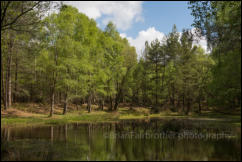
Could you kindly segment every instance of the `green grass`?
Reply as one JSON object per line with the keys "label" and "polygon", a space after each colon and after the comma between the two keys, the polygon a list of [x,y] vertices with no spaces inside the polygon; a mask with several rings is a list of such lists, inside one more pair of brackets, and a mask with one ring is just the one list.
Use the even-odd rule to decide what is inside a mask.
{"label": "green grass", "polygon": [[44,120],[43,119],[38,117],[39,118],[33,117],[5,117],[3,118],[2,116],[1,121],[1,126],[10,125],[19,125],[34,124],[39,124],[44,122]]}
{"label": "green grass", "polygon": [[110,122],[117,121],[119,116],[117,114],[111,113],[103,112],[99,111],[101,112],[85,113],[80,114],[76,112],[68,113],[65,115],[54,115],[51,117],[46,116],[28,117],[1,117],[1,126],[14,126],[33,125],[52,125],[79,122],[83,123],[92,122]]}
{"label": "green grass", "polygon": [[50,118],[47,114],[37,115],[33,117],[1,117],[1,126],[15,126],[38,125],[52,125],[70,123],[88,123],[93,122],[91,123],[100,122],[115,122],[121,120],[139,119],[143,119],[160,118],[160,119],[167,118],[175,118],[205,120],[221,120],[228,121],[232,123],[241,126],[241,115],[228,115],[220,114],[212,112],[205,112],[200,115],[196,114],[191,114],[188,116],[182,114],[170,112],[162,112],[155,114],[151,114],[145,109],[136,109],[120,108],[118,112],[96,111],[89,113],[85,110],[75,111],[70,112],[65,115],[61,115],[55,114]]}

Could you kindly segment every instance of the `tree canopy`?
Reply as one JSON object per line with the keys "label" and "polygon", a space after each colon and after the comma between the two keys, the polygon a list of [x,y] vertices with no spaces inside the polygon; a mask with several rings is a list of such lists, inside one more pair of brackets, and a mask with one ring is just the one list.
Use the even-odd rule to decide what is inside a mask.
{"label": "tree canopy", "polygon": [[95,21],[73,7],[66,5],[61,5],[58,12],[43,16],[44,12],[51,4],[47,2],[34,1],[30,2],[16,2],[4,1],[0,3],[2,8],[1,17],[1,62],[1,89],[2,93],[1,98],[5,108],[11,107],[12,102],[34,102],[49,103],[51,117],[56,104],[63,104],[63,115],[68,111],[68,103],[86,104],[87,111],[92,112],[92,105],[98,105],[102,111],[106,106],[110,112],[118,110],[120,103],[126,103],[131,106],[142,106],[151,108],[153,112],[159,112],[167,109],[188,114],[192,111],[201,113],[201,109],[216,108],[236,108],[241,106],[241,2],[193,2],[189,2],[189,7],[194,18],[194,25],[201,36],[206,36],[212,53],[206,54],[202,47],[193,45],[195,35],[188,29],[184,29],[180,35],[175,25],[162,41],[158,39],[145,43],[145,49],[141,58],[137,59],[136,49],[130,45],[127,39],[121,37],[114,24],[110,21],[104,30],[99,29]]}

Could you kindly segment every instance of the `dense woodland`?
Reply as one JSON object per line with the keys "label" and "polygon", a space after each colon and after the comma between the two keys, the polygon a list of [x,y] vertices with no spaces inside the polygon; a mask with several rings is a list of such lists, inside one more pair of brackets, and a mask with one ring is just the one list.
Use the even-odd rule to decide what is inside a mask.
{"label": "dense woodland", "polygon": [[[196,35],[188,29],[184,29],[181,35],[177,30],[175,25],[164,39],[145,43],[145,49],[138,59],[135,48],[130,45],[127,39],[121,37],[112,21],[107,25],[104,31],[98,28],[96,22],[80,12],[74,7],[63,5],[57,6],[59,12],[47,15],[48,9],[54,5],[50,2],[30,1],[17,2],[1,1],[1,102],[4,109],[9,109],[14,102],[27,102],[46,103],[49,107],[51,117],[56,104],[61,103],[63,107],[63,115],[68,111],[68,104],[87,104],[87,111],[91,112],[92,105],[98,105],[101,111],[106,107],[111,111],[117,111],[121,103],[127,103],[131,108],[135,106],[150,107],[154,113],[168,109],[188,114],[192,111],[200,113],[204,109],[211,108],[215,110],[232,110],[241,107],[241,2],[229,1],[189,2],[189,7],[194,18],[194,26],[197,30]],[[206,36],[211,53],[207,53],[200,47],[194,45],[194,39],[199,36]]]}

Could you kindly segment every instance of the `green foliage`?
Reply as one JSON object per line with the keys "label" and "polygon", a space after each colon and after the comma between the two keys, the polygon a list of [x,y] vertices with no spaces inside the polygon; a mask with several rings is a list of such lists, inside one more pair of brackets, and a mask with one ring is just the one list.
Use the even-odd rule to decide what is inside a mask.
{"label": "green foliage", "polygon": [[148,44],[147,42],[144,54],[144,59],[141,58],[134,73],[134,78],[137,78],[134,82],[133,90],[136,94],[135,102],[141,103],[145,106],[149,102],[155,110],[161,110],[168,107],[174,111],[182,111],[188,114],[191,110],[195,111],[194,107],[198,104],[201,105],[204,101],[208,100],[208,86],[211,82],[211,68],[214,63],[211,57],[205,54],[204,50],[200,47],[194,46],[192,45],[193,39],[193,34],[188,30],[184,30],[180,38],[175,26],[174,25],[172,32],[167,35],[165,40],[156,40]]}
{"label": "green foliage", "polygon": [[194,26],[202,31],[201,35],[205,35],[208,39],[209,44],[212,48],[212,54],[214,61],[215,59],[215,64],[212,69],[212,81],[209,85],[209,92],[211,97],[210,102],[211,105],[226,108],[232,108],[241,107],[241,2],[237,1],[222,1],[200,2],[193,2],[193,1],[189,3],[192,10],[192,15],[195,17]]}
{"label": "green foliage", "polygon": [[[157,39],[145,44],[145,49],[142,57],[138,61],[135,48],[130,45],[127,39],[121,38],[114,24],[110,21],[104,31],[98,28],[94,20],[81,13],[74,7],[62,5],[58,13],[53,13],[43,19],[38,18],[38,12],[30,11],[23,19],[29,18],[33,21],[39,20],[38,32],[31,31],[31,25],[26,28],[22,27],[18,29],[27,29],[28,33],[5,28],[2,32],[2,65],[2,92],[8,95],[8,101],[13,93],[14,102],[48,102],[52,105],[58,103],[64,103],[64,108],[70,102],[78,104],[88,103],[89,111],[92,104],[99,104],[102,109],[104,105],[111,110],[117,110],[120,102],[128,103],[130,107],[135,106],[145,106],[157,111],[169,109],[177,112],[188,113],[192,111],[201,112],[201,109],[207,109],[211,106],[229,108],[241,107],[241,18],[240,11],[241,2],[193,2],[189,2],[194,18],[194,25],[199,33],[207,38],[212,53],[208,54],[200,47],[193,45],[195,35],[189,29],[183,30],[180,36],[174,24],[171,32],[162,40]],[[21,12],[17,2],[11,4],[7,17],[9,22]],[[15,7],[17,12],[13,13]],[[2,101],[6,98],[2,96]]]}
{"label": "green foliage", "polygon": [[[58,92],[68,94],[70,101],[74,93],[84,99],[89,96],[92,101],[95,97],[98,100],[105,100],[106,97],[114,97],[124,85],[124,77],[129,74],[128,70],[137,62],[136,57],[137,55],[134,48],[129,46],[128,42],[122,39],[112,23],[110,22],[104,32],[97,28],[95,21],[89,19],[84,15],[78,12],[76,8],[64,5],[61,9],[59,14],[53,14],[45,19],[42,33],[46,39],[45,44],[46,48],[41,51],[38,60],[38,71],[45,75],[39,79],[49,78],[49,84],[45,84],[45,86],[51,87],[54,81],[56,81],[55,88]],[[123,83],[122,87],[118,86]],[[56,74],[56,78],[52,77]],[[52,76],[48,74],[54,74]]]}

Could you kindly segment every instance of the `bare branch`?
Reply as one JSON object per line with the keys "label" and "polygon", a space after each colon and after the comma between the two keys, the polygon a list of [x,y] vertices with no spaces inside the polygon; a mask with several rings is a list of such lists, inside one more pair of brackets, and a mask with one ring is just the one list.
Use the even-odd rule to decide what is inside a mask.
{"label": "bare branch", "polygon": [[37,3],[35,4],[30,8],[27,10],[22,12],[17,16],[15,17],[13,21],[4,25],[1,24],[2,31],[3,30],[7,29],[6,28],[6,26],[10,26],[14,24],[14,22],[15,24],[17,20],[24,15],[32,10],[38,5],[39,5],[41,1],[37,1],[39,2],[35,2]]}
{"label": "bare branch", "polygon": [[[11,2],[9,0],[3,10],[3,13],[1,13],[1,26],[2,26],[6,13],[8,7]],[[2,5],[1,6],[2,8]]]}

